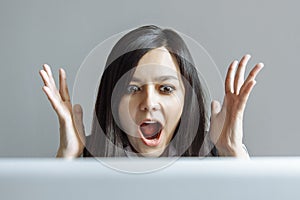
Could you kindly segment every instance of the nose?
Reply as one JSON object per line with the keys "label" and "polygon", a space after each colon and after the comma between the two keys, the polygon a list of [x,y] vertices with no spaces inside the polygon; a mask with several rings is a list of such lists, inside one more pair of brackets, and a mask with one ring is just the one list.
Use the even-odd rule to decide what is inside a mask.
{"label": "nose", "polygon": [[156,111],[160,109],[160,104],[158,102],[158,98],[159,100],[158,94],[155,90],[155,88],[152,84],[152,86],[147,86],[143,92],[143,97],[140,105],[140,109],[143,111],[147,111],[151,112],[152,111]]}

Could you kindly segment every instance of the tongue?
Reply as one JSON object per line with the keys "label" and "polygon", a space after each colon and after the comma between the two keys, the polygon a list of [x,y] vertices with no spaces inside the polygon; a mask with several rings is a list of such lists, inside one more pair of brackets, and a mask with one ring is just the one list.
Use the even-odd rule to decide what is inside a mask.
{"label": "tongue", "polygon": [[159,132],[159,124],[157,123],[145,123],[140,126],[142,127],[140,127],[143,134],[146,138],[153,136]]}

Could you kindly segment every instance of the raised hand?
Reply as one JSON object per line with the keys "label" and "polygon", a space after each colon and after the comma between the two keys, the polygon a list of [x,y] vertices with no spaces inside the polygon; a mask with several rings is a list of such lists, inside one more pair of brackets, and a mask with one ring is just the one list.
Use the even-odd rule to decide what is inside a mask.
{"label": "raised hand", "polygon": [[225,82],[225,95],[222,107],[219,102],[215,101],[211,102],[211,123],[209,133],[212,141],[215,145],[218,151],[221,156],[233,156],[238,157],[249,158],[248,154],[243,147],[242,141],[243,135],[243,119],[245,107],[249,96],[253,88],[256,83],[255,78],[263,66],[263,63],[258,63],[251,71],[248,76],[246,80],[244,80],[245,69],[248,62],[250,58],[250,55],[245,55],[240,62],[236,61],[232,62],[228,69]]}
{"label": "raised hand", "polygon": [[60,126],[60,143],[59,148],[57,153],[57,157],[77,157],[82,154],[85,143],[85,139],[83,123],[82,118],[83,118],[82,109],[80,105],[74,105],[73,110],[71,103],[66,80],[66,72],[62,69],[59,70],[59,91],[57,88],[49,65],[45,64],[43,66],[43,70],[40,70],[40,75],[44,83],[43,89],[58,117]]}

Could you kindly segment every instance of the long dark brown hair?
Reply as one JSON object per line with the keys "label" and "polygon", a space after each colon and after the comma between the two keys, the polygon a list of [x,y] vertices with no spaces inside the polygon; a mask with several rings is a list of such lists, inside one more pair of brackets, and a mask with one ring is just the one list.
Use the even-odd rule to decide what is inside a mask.
{"label": "long dark brown hair", "polygon": [[[185,43],[178,33],[170,29],[163,29],[153,25],[139,27],[131,31],[121,38],[115,45],[111,51],[106,63],[105,70],[102,76],[96,100],[91,134],[87,139],[86,147],[83,156],[106,157],[111,157],[126,156],[125,147],[131,146],[126,134],[121,130],[112,113],[114,108],[117,108],[121,98],[126,91],[126,85],[118,90],[117,96],[112,99],[112,94],[117,83],[124,74],[136,67],[140,59],[149,51],[161,47],[165,47],[178,63],[181,74],[184,78],[185,94],[183,112],[173,137],[171,141],[176,151],[176,156],[199,156],[199,152],[204,140],[206,132],[206,118],[205,101],[202,84],[201,83],[191,55]],[[128,82],[130,81],[130,76]]]}

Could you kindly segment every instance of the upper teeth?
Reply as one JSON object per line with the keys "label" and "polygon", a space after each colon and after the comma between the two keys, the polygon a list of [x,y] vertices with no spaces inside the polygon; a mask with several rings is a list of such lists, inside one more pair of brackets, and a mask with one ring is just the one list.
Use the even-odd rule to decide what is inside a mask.
{"label": "upper teeth", "polygon": [[143,122],[146,123],[158,123],[155,121],[145,121],[147,122]]}

